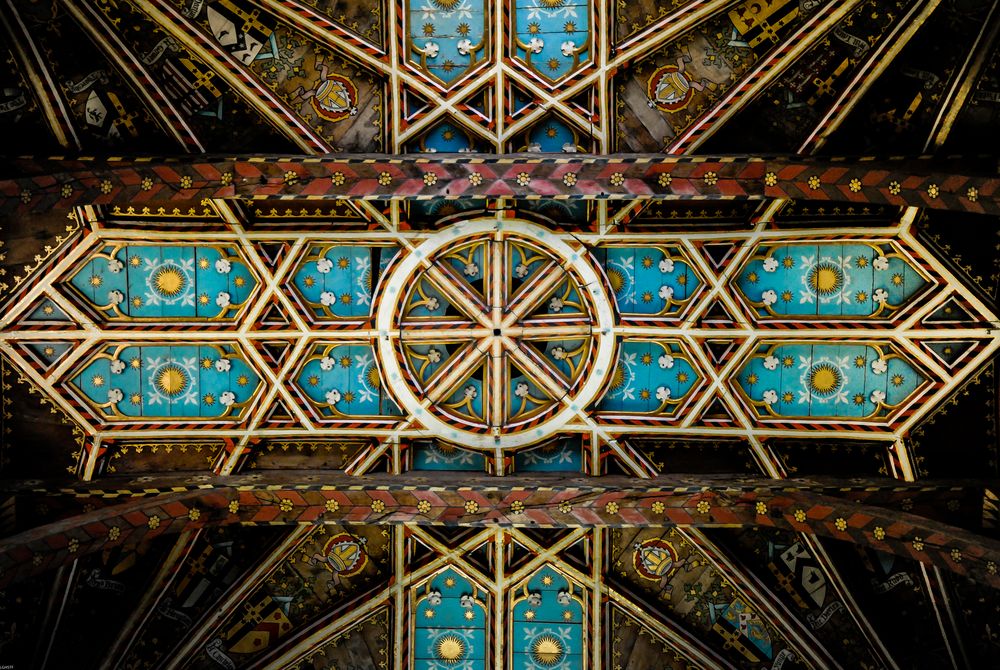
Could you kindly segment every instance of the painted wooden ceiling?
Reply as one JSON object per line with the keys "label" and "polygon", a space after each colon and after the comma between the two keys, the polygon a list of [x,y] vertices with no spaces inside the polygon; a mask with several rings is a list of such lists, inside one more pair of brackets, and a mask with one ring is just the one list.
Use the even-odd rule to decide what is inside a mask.
{"label": "painted wooden ceiling", "polygon": [[[996,155],[998,3],[967,0],[659,0],[143,0],[7,0],[1,7],[0,123],[9,157],[0,176],[1,473],[15,480],[0,520],[0,657],[28,667],[582,670],[668,668],[986,667],[997,663],[996,598],[995,490],[981,482],[997,475],[998,219],[992,214],[994,159],[939,161],[935,180],[909,162],[890,163],[892,174],[840,156]],[[727,155],[692,174],[663,170],[646,182],[617,167],[591,174],[559,162],[579,155]],[[760,192],[748,200],[727,164],[787,153],[832,158],[814,170],[759,169]],[[460,171],[437,159],[517,154],[538,163]],[[375,160],[313,168],[305,156],[344,153]],[[262,165],[259,186],[230,158],[240,153]],[[785,492],[766,488],[764,481],[801,476]],[[69,157],[53,180],[44,155]],[[430,197],[456,184],[468,198]]]}

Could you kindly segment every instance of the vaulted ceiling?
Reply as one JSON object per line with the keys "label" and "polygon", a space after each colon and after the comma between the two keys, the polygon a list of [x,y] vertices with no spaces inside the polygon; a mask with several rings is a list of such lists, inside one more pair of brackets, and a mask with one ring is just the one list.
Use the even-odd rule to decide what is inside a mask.
{"label": "vaulted ceiling", "polygon": [[0,475],[0,660],[26,667],[463,669],[990,667],[1000,660],[996,519],[1000,186],[995,118],[1000,108],[997,2],[814,0],[506,0],[8,0],[1,5],[0,123],[6,143],[0,175]]}

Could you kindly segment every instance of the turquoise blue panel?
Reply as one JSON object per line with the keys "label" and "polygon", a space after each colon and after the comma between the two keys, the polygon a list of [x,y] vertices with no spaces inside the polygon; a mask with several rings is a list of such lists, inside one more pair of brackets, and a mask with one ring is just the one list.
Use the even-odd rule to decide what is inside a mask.
{"label": "turquoise blue panel", "polygon": [[257,283],[234,246],[147,246],[133,245],[117,248],[107,245],[70,278],[70,284],[95,308],[105,308],[114,304],[126,318],[161,319],[167,320],[227,318],[249,298]]}
{"label": "turquoise blue panel", "polygon": [[515,455],[515,470],[519,472],[538,472],[553,471],[580,472],[582,468],[582,445],[579,437],[572,437],[554,441],[544,446],[528,450],[519,451]]}
{"label": "turquoise blue panel", "polygon": [[573,151],[577,150],[578,140],[575,134],[567,124],[555,118],[550,118],[545,121],[534,126],[528,134],[528,150],[539,151],[543,153],[559,153],[564,151],[564,147]]}
{"label": "turquoise blue panel", "polygon": [[[423,670],[445,670],[449,668],[465,668],[469,670],[485,670],[487,653],[486,611],[485,592],[456,571],[450,568],[433,577],[429,589],[425,586],[418,589],[414,614],[414,638],[413,643],[414,667]],[[463,596],[474,598],[463,606]],[[452,657],[443,655],[446,649],[452,652]]]}
{"label": "turquoise blue panel", "polygon": [[368,317],[371,310],[372,291],[386,267],[398,251],[397,247],[336,245],[330,246],[313,245],[310,249],[305,261],[298,266],[293,278],[293,284],[316,317],[337,318]]}
{"label": "turquoise blue panel", "polygon": [[410,60],[419,65],[422,57],[418,50],[424,53],[427,71],[447,85],[459,78],[474,64],[482,61],[485,57],[486,15],[484,0],[409,0],[409,35],[411,46]]}
{"label": "turquoise blue panel", "polygon": [[574,284],[567,279],[559,284],[555,290],[546,299],[534,313],[534,315],[579,315],[585,312],[580,296]]}
{"label": "turquoise blue panel", "polygon": [[757,405],[761,414],[766,416],[768,406],[776,416],[806,418],[865,418],[887,410],[880,405],[899,405],[925,381],[925,377],[904,360],[894,355],[882,356],[874,346],[861,344],[830,343],[826,344],[786,344],[771,348],[764,344],[738,372],[736,382],[749,399]]}
{"label": "turquoise blue panel", "polygon": [[450,252],[444,256],[456,275],[469,284],[482,295],[484,280],[484,245],[478,244],[463,248],[455,252]]}
{"label": "turquoise blue panel", "polygon": [[32,352],[43,362],[50,365],[59,359],[73,345],[63,342],[46,342],[44,343],[29,343],[25,345]]}
{"label": "turquoise blue panel", "polygon": [[404,349],[408,365],[414,376],[421,384],[425,384],[439,369],[445,365],[450,357],[460,346],[456,344],[427,344],[405,345]]}
{"label": "turquoise blue panel", "polygon": [[550,405],[552,401],[530,378],[516,372],[512,371],[508,384],[508,394],[507,398],[508,410],[508,419],[517,420],[523,415],[544,406]]}
{"label": "turquoise blue panel", "polygon": [[579,61],[587,58],[590,25],[589,5],[583,0],[514,0],[514,8],[518,43],[517,56],[532,66],[534,70],[551,80],[560,78],[574,70],[574,57]]}
{"label": "turquoise blue panel", "polygon": [[[578,600],[583,595],[581,590],[549,566],[545,566],[532,575],[527,584],[527,592],[537,599],[526,598],[518,600],[513,607],[512,638],[510,642],[515,668],[530,670],[545,670],[552,667],[567,668],[582,668],[583,644],[583,609]],[[522,598],[524,594],[521,588],[516,591],[517,598]]]}
{"label": "turquoise blue panel", "polygon": [[655,342],[635,340],[626,340],[621,345],[617,367],[612,379],[611,387],[598,406],[599,411],[613,411],[635,413],[655,412],[666,402],[663,414],[672,413],[677,401],[683,398],[699,379],[691,363],[685,358],[679,345],[672,342]]}
{"label": "turquoise blue panel", "polygon": [[235,406],[232,416],[238,417],[241,411],[239,405],[250,399],[260,384],[260,380],[247,363],[238,356],[231,345],[170,345],[148,346],[127,346],[115,353],[116,346],[109,346],[101,351],[108,357],[95,358],[70,380],[72,384],[94,403],[100,405],[112,403],[101,410],[109,416],[160,418],[209,418],[222,416],[230,406]]}
{"label": "turquoise blue panel", "polygon": [[585,358],[589,344],[588,340],[576,339],[574,340],[552,340],[532,343],[545,357],[551,366],[558,370],[568,381],[576,378]]}
{"label": "turquoise blue panel", "polygon": [[810,245],[783,245],[760,248],[754,257],[743,269],[737,281],[738,290],[754,304],[760,316],[807,316],[825,318],[869,317],[881,309],[880,317],[888,316],[923,288],[927,282],[903,257],[890,255],[896,253],[890,244],[872,245],[853,243],[819,243]]}
{"label": "turquoise blue panel", "polygon": [[444,405],[454,412],[481,420],[483,419],[483,384],[480,378],[473,376],[457,387],[453,394],[445,400]]}
{"label": "turquoise blue panel", "polygon": [[511,291],[512,295],[540,269],[547,266],[551,262],[550,258],[539,253],[529,246],[511,243],[507,261],[508,278],[511,283]]}
{"label": "turquoise blue panel", "polygon": [[51,300],[46,298],[31,312],[25,320],[28,321],[48,321],[71,322],[71,319]]}
{"label": "turquoise blue panel", "polygon": [[473,143],[466,131],[455,124],[448,122],[444,122],[437,125],[423,136],[416,148],[420,151],[443,153],[454,153],[473,150]]}
{"label": "turquoise blue panel", "polygon": [[701,283],[697,275],[677,251],[669,248],[651,247],[603,247],[598,250],[597,254],[612,287],[619,310],[623,314],[669,314],[678,311]]}
{"label": "turquoise blue panel", "polygon": [[366,416],[399,415],[400,411],[385,390],[376,365],[372,348],[367,345],[319,345],[296,377],[296,384],[310,399],[316,402],[324,416]]}
{"label": "turquoise blue panel", "polygon": [[459,313],[436,286],[425,278],[420,278],[415,282],[414,289],[407,300],[404,310],[404,317],[441,317],[450,314],[455,315]]}
{"label": "turquoise blue panel", "polygon": [[485,472],[485,458],[480,454],[448,445],[440,444],[436,442],[419,443],[414,447],[413,458],[413,470],[440,470]]}

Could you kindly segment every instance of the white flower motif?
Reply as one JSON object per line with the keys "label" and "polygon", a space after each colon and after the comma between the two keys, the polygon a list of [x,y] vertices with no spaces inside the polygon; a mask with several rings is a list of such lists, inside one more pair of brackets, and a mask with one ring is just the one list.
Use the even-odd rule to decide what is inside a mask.
{"label": "white flower motif", "polygon": [[333,266],[333,262],[329,259],[325,257],[316,260],[316,267],[318,272],[322,274],[329,273]]}
{"label": "white flower motif", "polygon": [[659,386],[656,391],[656,399],[662,402],[668,400],[671,394],[670,389],[664,386]]}
{"label": "white flower motif", "polygon": [[424,45],[423,52],[428,58],[436,58],[439,52],[440,46],[436,43],[432,42],[428,42]]}
{"label": "white flower motif", "polygon": [[888,294],[885,290],[881,288],[877,288],[873,293],[872,298],[875,302],[883,304],[887,302],[888,298]]}
{"label": "white flower motif", "polygon": [[441,361],[441,352],[435,348],[430,348],[427,353],[427,360],[431,363],[437,363]]}
{"label": "white flower motif", "polygon": [[532,153],[541,153],[541,144],[537,142],[531,142],[527,147],[526,151]]}
{"label": "white flower motif", "polygon": [[567,142],[562,145],[561,150],[564,153],[578,153],[578,146],[571,142]]}
{"label": "white flower motif", "polygon": [[231,299],[230,295],[226,292],[219,292],[217,296],[215,301],[218,306],[223,308],[228,307],[231,303]]}
{"label": "white flower motif", "polygon": [[527,384],[523,382],[519,382],[516,386],[515,391],[515,396],[521,398],[525,398],[529,393],[529,388]]}
{"label": "white flower motif", "polygon": [[463,39],[458,42],[456,46],[459,53],[464,56],[468,55],[472,49],[472,42],[468,39]]}
{"label": "white flower motif", "polygon": [[659,268],[661,273],[670,273],[674,271],[674,261],[669,258],[663,258],[659,263]]}
{"label": "white flower motif", "polygon": [[330,389],[326,394],[326,402],[331,405],[335,404],[341,400],[341,395],[338,389]]}
{"label": "white flower motif", "polygon": [[122,401],[124,397],[124,392],[120,389],[112,388],[108,390],[107,398],[109,402],[114,403],[118,403]]}
{"label": "white flower motif", "polygon": [[558,297],[553,297],[549,302],[549,310],[552,312],[561,312],[564,306],[562,299]]}
{"label": "white flower motif", "polygon": [[576,52],[577,48],[573,41],[566,41],[561,44],[561,50],[563,55],[567,57],[572,56]]}
{"label": "white flower motif", "polygon": [[872,392],[870,397],[871,401],[875,404],[883,403],[886,399],[886,395],[884,391],[876,389]]}
{"label": "white flower motif", "polygon": [[336,364],[336,362],[332,357],[326,356],[320,359],[320,366],[321,370],[328,371],[333,369]]}
{"label": "white flower motif", "polygon": [[767,356],[763,363],[764,367],[769,370],[776,370],[779,364],[778,358],[774,356]]}
{"label": "white flower motif", "polygon": [[768,389],[770,390],[765,390],[762,396],[763,401],[768,405],[774,405],[778,400],[778,396],[776,391],[772,389]]}
{"label": "white flower motif", "polygon": [[226,391],[221,393],[219,397],[219,401],[223,406],[228,407],[232,406],[236,402],[236,397],[234,393],[230,391]]}
{"label": "white flower motif", "polygon": [[872,265],[876,270],[883,271],[887,270],[889,266],[889,260],[884,256],[878,256],[872,261]]}
{"label": "white flower motif", "polygon": [[230,371],[231,367],[231,363],[229,359],[225,358],[221,358],[215,361],[215,367],[217,371],[222,372],[226,372]]}
{"label": "white flower motif", "polygon": [[121,291],[113,290],[108,292],[108,297],[109,301],[112,305],[116,305],[121,304],[124,300],[124,295]]}
{"label": "white flower motif", "polygon": [[477,264],[471,262],[466,264],[463,271],[465,275],[471,278],[476,277],[479,273],[479,269]]}
{"label": "white flower motif", "polygon": [[466,399],[472,400],[476,398],[478,394],[477,390],[474,386],[470,385],[463,390],[463,394]]}
{"label": "white flower motif", "polygon": [[667,301],[671,300],[673,295],[673,288],[667,285],[662,285],[658,292],[659,297],[664,300]]}
{"label": "white flower motif", "polygon": [[551,350],[551,354],[554,360],[565,360],[567,357],[567,352],[562,346],[557,346]]}
{"label": "white flower motif", "polygon": [[672,355],[666,354],[659,355],[658,362],[660,369],[667,369],[672,368],[674,364],[674,359]]}
{"label": "white flower motif", "polygon": [[215,268],[217,272],[222,274],[226,274],[230,273],[231,269],[231,264],[229,260],[222,258],[216,260],[215,264]]}
{"label": "white flower motif", "polygon": [[320,294],[320,301],[322,305],[328,307],[337,302],[337,297],[333,292],[325,291]]}
{"label": "white flower motif", "polygon": [[123,268],[123,263],[119,260],[115,258],[111,258],[108,262],[107,266],[109,271],[116,274],[121,272]]}
{"label": "white flower motif", "polygon": [[110,371],[115,374],[120,374],[124,371],[126,367],[126,363],[119,359],[113,359],[110,364]]}
{"label": "white flower motif", "polygon": [[426,302],[427,310],[432,311],[439,309],[440,304],[437,298],[432,296],[432,297],[428,298]]}
{"label": "white flower motif", "polygon": [[778,266],[778,263],[776,259],[772,257],[767,257],[764,261],[762,265],[764,271],[770,273],[775,272]]}
{"label": "white flower motif", "polygon": [[762,293],[761,299],[764,305],[769,306],[774,304],[777,300],[777,293],[773,290],[767,290]]}
{"label": "white flower motif", "polygon": [[515,268],[514,272],[517,278],[522,279],[529,273],[529,269],[527,265],[523,263],[519,263]]}
{"label": "white flower motif", "polygon": [[873,372],[880,375],[886,373],[887,369],[887,362],[884,358],[880,358],[872,361],[871,366]]}
{"label": "white flower motif", "polygon": [[544,42],[542,39],[535,37],[530,40],[528,44],[528,50],[536,54],[541,53],[544,47]]}

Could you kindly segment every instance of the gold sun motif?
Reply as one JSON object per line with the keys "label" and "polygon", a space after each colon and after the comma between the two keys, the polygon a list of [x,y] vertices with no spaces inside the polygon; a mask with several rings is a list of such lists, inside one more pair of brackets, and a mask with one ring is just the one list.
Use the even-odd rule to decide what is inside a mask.
{"label": "gold sun motif", "polygon": [[548,9],[553,9],[562,7],[566,4],[566,0],[537,0],[539,5]]}
{"label": "gold sun motif", "polygon": [[157,376],[155,382],[157,389],[164,394],[170,396],[176,396],[183,392],[188,384],[188,378],[184,371],[176,365],[168,365],[163,367]]}
{"label": "gold sun motif", "polygon": [[623,287],[625,282],[624,276],[617,270],[613,269],[608,272],[608,279],[614,293],[619,293]]}
{"label": "gold sun motif", "polygon": [[168,265],[157,270],[153,278],[155,289],[161,294],[170,297],[176,296],[184,289],[186,282],[184,275],[176,268]]}
{"label": "gold sun motif", "polygon": [[531,653],[534,661],[540,665],[549,667],[554,666],[560,662],[564,655],[564,648],[562,643],[559,639],[552,635],[542,635],[535,639],[531,646]]}
{"label": "gold sun motif", "polygon": [[451,588],[455,586],[455,582],[454,578],[448,576],[445,580],[445,585],[447,588]]}
{"label": "gold sun motif", "polygon": [[466,650],[464,641],[456,635],[447,635],[440,638],[435,645],[435,651],[438,659],[447,663],[454,664],[462,660]]}
{"label": "gold sun motif", "polygon": [[94,287],[99,287],[103,284],[103,279],[101,275],[92,275],[89,280],[90,285]]}
{"label": "gold sun motif", "polygon": [[839,268],[829,263],[819,263],[810,271],[809,278],[809,285],[817,294],[825,296],[834,294],[843,285],[843,274]]}
{"label": "gold sun motif", "polygon": [[809,376],[809,387],[812,392],[822,395],[827,395],[833,392],[840,386],[841,380],[841,374],[838,368],[828,363],[822,363],[813,367]]}
{"label": "gold sun motif", "polygon": [[374,389],[378,389],[380,387],[381,379],[378,372],[377,368],[373,364],[368,370],[366,374],[366,378],[369,386]]}
{"label": "gold sun motif", "polygon": [[461,0],[432,0],[432,3],[439,8],[445,10],[451,10],[458,6]]}

